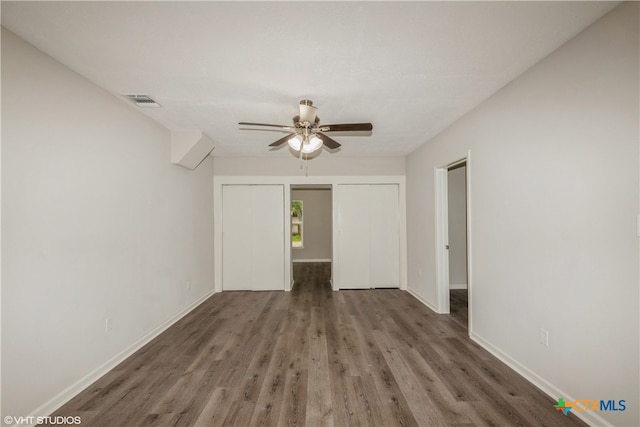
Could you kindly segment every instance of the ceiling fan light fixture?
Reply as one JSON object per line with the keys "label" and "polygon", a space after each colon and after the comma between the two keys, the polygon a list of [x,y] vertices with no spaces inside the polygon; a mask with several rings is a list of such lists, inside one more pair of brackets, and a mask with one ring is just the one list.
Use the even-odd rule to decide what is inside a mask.
{"label": "ceiling fan light fixture", "polygon": [[294,136],[288,140],[288,144],[293,150],[298,151],[300,150],[301,144],[302,143],[301,139],[299,135],[296,135]]}
{"label": "ceiling fan light fixture", "polygon": [[308,142],[303,148],[303,153],[311,153],[316,151],[321,148],[323,143],[321,139],[314,135],[310,138]]}
{"label": "ceiling fan light fixture", "polygon": [[313,137],[307,138],[301,135],[297,135],[287,140],[288,144],[293,150],[298,151],[302,150],[302,153],[309,154],[314,152],[321,148],[323,143],[321,139],[314,135]]}

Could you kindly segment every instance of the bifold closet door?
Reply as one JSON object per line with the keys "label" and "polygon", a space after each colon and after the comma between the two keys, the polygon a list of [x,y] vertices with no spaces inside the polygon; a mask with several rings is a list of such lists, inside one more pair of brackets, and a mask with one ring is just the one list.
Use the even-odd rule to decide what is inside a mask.
{"label": "bifold closet door", "polygon": [[252,232],[252,266],[251,270],[253,275],[252,282],[252,290],[284,290],[285,257],[284,218],[284,189],[282,185],[253,185],[252,190]]}
{"label": "bifold closet door", "polygon": [[251,260],[251,254],[247,252],[250,247],[247,239],[251,237],[248,230],[251,224],[252,213],[248,204],[251,199],[251,186],[245,185],[223,185],[222,190],[223,231],[222,238],[223,290],[251,290],[252,283],[250,266]]}
{"label": "bifold closet door", "polygon": [[399,287],[399,244],[400,240],[399,229],[399,202],[398,185],[388,184],[386,185],[373,185],[369,186],[371,209],[371,213],[369,219],[370,231],[370,254],[371,260],[370,269],[371,287],[375,288],[390,287]]}
{"label": "bifold closet door", "polygon": [[368,185],[340,185],[338,196],[338,220],[339,226],[337,275],[339,279],[339,285],[341,289],[370,289],[370,255],[369,251],[370,239],[369,212],[370,206]]}
{"label": "bifold closet door", "polygon": [[223,232],[222,237],[222,264],[223,290],[284,290],[284,271],[285,267],[284,256],[284,190],[282,185],[224,185],[222,191]]}
{"label": "bifold closet door", "polygon": [[399,192],[397,184],[375,184],[365,185],[345,184],[338,187],[338,219],[339,223],[337,276],[340,289],[356,289],[382,287],[399,287]]}

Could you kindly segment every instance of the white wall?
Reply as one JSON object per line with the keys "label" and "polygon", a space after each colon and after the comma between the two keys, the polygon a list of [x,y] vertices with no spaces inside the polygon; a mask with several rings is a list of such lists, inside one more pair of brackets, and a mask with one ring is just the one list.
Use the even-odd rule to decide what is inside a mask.
{"label": "white wall", "polygon": [[[636,224],[639,202],[639,65],[638,3],[624,3],[557,50],[435,138],[407,157],[408,286],[424,302],[436,305],[435,250],[434,169],[471,154],[469,167],[471,199],[471,273],[472,337],[482,343],[553,395],[574,399],[626,399],[627,409],[623,412],[579,412],[594,424],[639,425],[639,255]],[[540,327],[549,330],[549,347],[539,344]]]}
{"label": "white wall", "polygon": [[452,289],[463,289],[467,287],[467,263],[466,200],[466,165],[452,170],[448,171],[447,185],[448,193],[447,197],[448,203],[449,270],[449,284]]}
{"label": "white wall", "polygon": [[291,248],[291,256],[294,261],[309,260],[331,260],[332,242],[331,238],[332,234],[332,195],[330,189],[296,189],[291,191],[291,200],[303,200],[303,248]]}
{"label": "white wall", "polygon": [[[112,95],[104,91],[3,29],[2,39],[2,414],[16,416],[45,415],[82,387],[156,329],[213,290],[213,213],[212,160],[206,159],[195,172],[169,164],[170,133]],[[105,318],[112,318],[112,332],[105,332]]]}
{"label": "white wall", "polygon": [[[344,157],[334,156],[324,151],[319,157],[309,160],[307,164],[307,171],[309,176],[366,176],[405,175],[405,162],[404,157],[389,157],[385,158],[375,157]],[[244,158],[214,157],[214,172],[216,176],[305,176],[305,170],[301,168],[301,161],[295,157],[286,157]]]}

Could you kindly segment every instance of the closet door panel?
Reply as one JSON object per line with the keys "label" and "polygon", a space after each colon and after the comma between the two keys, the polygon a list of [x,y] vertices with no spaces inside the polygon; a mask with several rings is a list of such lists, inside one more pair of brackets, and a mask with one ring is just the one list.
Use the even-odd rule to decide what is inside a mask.
{"label": "closet door panel", "polygon": [[338,197],[339,242],[338,247],[339,254],[338,265],[338,277],[340,289],[347,289],[370,288],[370,279],[369,226],[368,213],[370,209],[369,202],[369,190],[367,185],[340,185]]}
{"label": "closet door panel", "polygon": [[251,187],[244,185],[224,185],[222,189],[223,217],[222,250],[222,270],[223,290],[251,290],[252,286],[251,279],[251,256],[250,245],[251,233],[250,229],[252,212],[248,207],[248,202],[251,198]]}
{"label": "closet door panel", "polygon": [[399,196],[398,185],[391,184],[373,185],[369,187],[370,204],[373,208],[369,210],[370,238],[370,263],[371,287],[399,287],[399,270],[400,266],[399,253]]}
{"label": "closet door panel", "polygon": [[251,210],[252,214],[252,269],[252,290],[284,290],[285,257],[284,222],[284,190],[282,185],[253,185],[252,190]]}

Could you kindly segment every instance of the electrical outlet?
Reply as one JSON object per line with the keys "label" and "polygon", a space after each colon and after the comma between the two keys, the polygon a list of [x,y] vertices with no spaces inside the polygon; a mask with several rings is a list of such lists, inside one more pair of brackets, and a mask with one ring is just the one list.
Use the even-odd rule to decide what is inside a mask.
{"label": "electrical outlet", "polygon": [[418,276],[422,276],[422,269],[420,268],[418,268]]}
{"label": "electrical outlet", "polygon": [[111,332],[113,328],[112,319],[110,318],[106,318],[105,321],[105,328],[106,332]]}
{"label": "electrical outlet", "polygon": [[544,329],[545,328],[540,328],[540,344],[542,344],[546,346],[549,346],[549,334],[548,330]]}
{"label": "electrical outlet", "polygon": [[188,279],[186,282],[186,289],[189,290],[190,290],[190,282]]}

